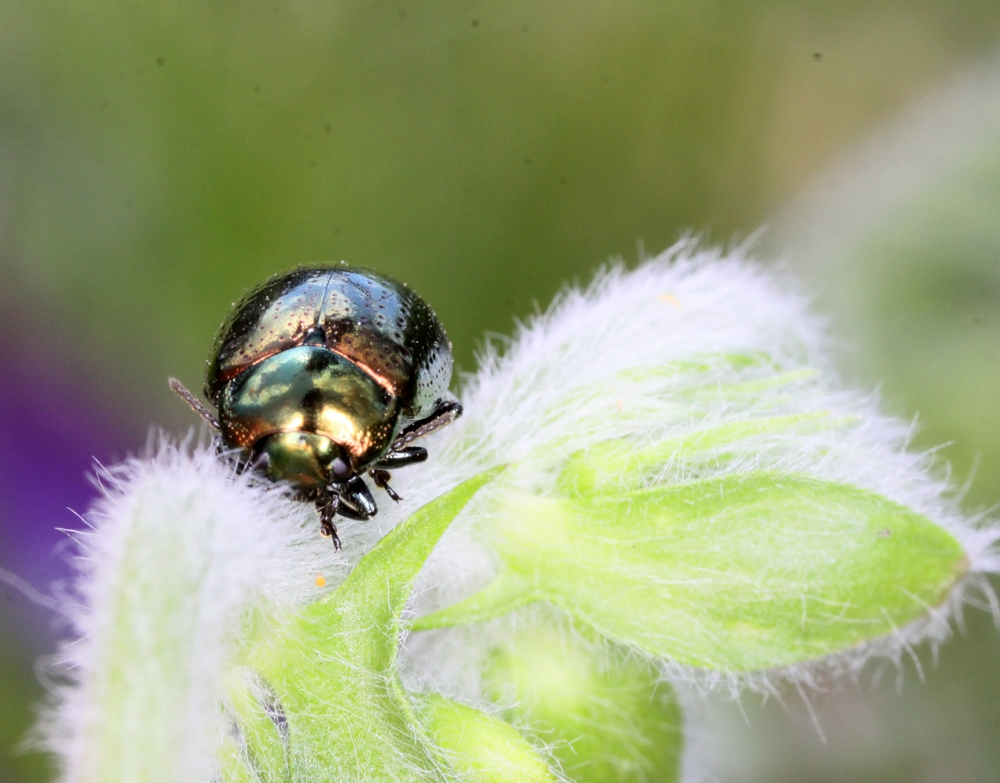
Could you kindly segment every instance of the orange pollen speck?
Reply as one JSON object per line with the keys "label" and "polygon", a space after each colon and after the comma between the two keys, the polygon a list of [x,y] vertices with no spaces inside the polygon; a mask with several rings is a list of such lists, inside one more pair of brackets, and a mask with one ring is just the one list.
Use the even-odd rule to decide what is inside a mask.
{"label": "orange pollen speck", "polygon": [[326,581],[322,574],[317,574],[315,582],[317,587],[323,587],[326,585]]}

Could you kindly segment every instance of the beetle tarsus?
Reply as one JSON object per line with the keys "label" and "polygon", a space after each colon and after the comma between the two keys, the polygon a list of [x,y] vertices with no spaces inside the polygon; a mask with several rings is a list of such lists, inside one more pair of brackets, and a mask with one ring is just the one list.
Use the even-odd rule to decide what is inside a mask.
{"label": "beetle tarsus", "polygon": [[332,523],[322,523],[320,531],[322,536],[332,538],[335,549],[335,551],[339,551],[342,549],[342,545],[338,535],[338,528]]}
{"label": "beetle tarsus", "polygon": [[339,499],[337,495],[331,495],[322,506],[318,504],[321,517],[321,521],[320,532],[322,536],[332,538],[335,549],[335,552],[342,549],[337,527],[333,520],[339,509]]}
{"label": "beetle tarsus", "polygon": [[398,502],[402,499],[388,483],[391,478],[391,474],[387,470],[375,468],[368,471],[375,485],[385,491],[393,501]]}
{"label": "beetle tarsus", "polygon": [[220,426],[218,420],[214,414],[192,393],[177,379],[173,377],[168,377],[168,383],[171,389],[183,400],[188,404],[191,409],[195,412],[215,430],[219,432]]}

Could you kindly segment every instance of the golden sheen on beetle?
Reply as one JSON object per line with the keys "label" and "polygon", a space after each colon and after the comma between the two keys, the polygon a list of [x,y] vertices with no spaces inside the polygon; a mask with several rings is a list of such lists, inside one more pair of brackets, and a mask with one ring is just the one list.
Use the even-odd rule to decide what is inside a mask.
{"label": "golden sheen on beetle", "polygon": [[321,530],[339,546],[335,516],[365,521],[377,513],[377,505],[364,479],[365,473],[394,500],[400,499],[389,484],[392,469],[427,460],[427,449],[409,444],[455,420],[463,410],[448,390],[453,364],[450,344],[432,309],[410,289],[383,274],[343,265],[332,267],[303,267],[271,278],[242,298],[222,325],[208,367],[204,392],[217,414],[172,377],[169,384],[218,434],[220,450],[237,450],[241,469],[251,467],[272,480],[290,483],[300,499],[315,502],[321,516]]}

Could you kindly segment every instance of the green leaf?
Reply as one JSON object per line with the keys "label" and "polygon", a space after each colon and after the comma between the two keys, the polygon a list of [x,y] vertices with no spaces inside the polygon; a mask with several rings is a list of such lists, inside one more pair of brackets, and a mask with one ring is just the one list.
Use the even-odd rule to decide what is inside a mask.
{"label": "green leaf", "polygon": [[[219,755],[220,761],[220,779],[229,783],[257,783],[262,779],[246,756],[246,749],[242,747],[236,737],[229,736],[224,739]],[[280,780],[283,778],[274,778],[266,777],[262,780]]]}
{"label": "green leaf", "polygon": [[[340,588],[270,634],[270,639],[250,651],[246,663],[259,685],[244,690],[244,699],[230,698],[241,736],[247,747],[246,759],[262,779],[299,781],[438,780],[446,777],[439,753],[420,726],[395,672],[401,614],[416,576],[442,534],[475,493],[503,469],[497,469],[477,475],[420,509],[365,556]],[[287,753],[287,766],[277,758]],[[256,699],[260,709],[255,710],[250,698]]]}
{"label": "green leaf", "polygon": [[229,783],[241,783],[245,780],[287,780],[289,772],[287,722],[276,695],[252,670],[242,668],[231,673],[229,681],[225,683],[228,700],[227,706],[237,728],[227,739],[223,753],[223,779]]}
{"label": "green leaf", "polygon": [[836,652],[892,631],[939,605],[968,565],[960,544],[946,531],[923,516],[870,491],[799,475],[757,472],[638,491],[623,497],[548,498],[526,495],[509,497],[495,535],[504,567],[499,583],[455,606],[420,620],[415,628],[437,627],[495,616],[535,600],[548,601],[620,643],[685,664],[727,671],[744,671],[787,665]]}
{"label": "green leaf", "polygon": [[480,783],[555,783],[555,779],[548,767],[536,752],[512,726],[497,718],[436,694],[428,694],[420,699],[419,712],[425,726],[444,753],[453,769],[462,775],[463,779]]}
{"label": "green leaf", "polygon": [[532,581],[527,581],[513,571],[505,568],[501,570],[497,577],[483,589],[464,600],[451,606],[416,619],[411,627],[415,631],[424,631],[486,621],[501,616],[538,600],[542,597],[538,591],[534,589]]}
{"label": "green leaf", "polygon": [[493,700],[510,705],[504,715],[515,724],[529,726],[539,740],[549,745],[567,777],[578,783],[670,783],[677,780],[683,742],[682,711],[670,686],[660,681],[655,667],[611,645],[585,641],[559,622],[530,626],[509,640],[490,657],[483,677]]}
{"label": "green leaf", "polygon": [[803,433],[848,424],[851,420],[845,418],[835,419],[825,411],[809,413],[757,418],[729,423],[662,440],[647,446],[637,446],[632,440],[622,439],[604,441],[574,453],[568,459],[560,475],[558,488],[569,496],[585,496],[596,493],[609,494],[631,493],[646,486],[651,472],[676,459],[682,459],[689,464],[711,457],[716,459],[725,458],[721,450],[738,442],[786,432]]}

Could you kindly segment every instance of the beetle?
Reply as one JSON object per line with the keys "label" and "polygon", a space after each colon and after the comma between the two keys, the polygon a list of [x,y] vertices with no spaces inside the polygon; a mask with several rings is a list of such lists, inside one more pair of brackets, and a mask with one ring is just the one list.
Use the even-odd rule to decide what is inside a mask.
{"label": "beetle", "polygon": [[389,484],[390,470],[427,460],[427,449],[409,444],[453,422],[463,410],[449,390],[453,363],[451,346],[434,312],[416,293],[386,275],[342,263],[338,266],[301,267],[268,279],[237,303],[218,333],[208,365],[204,391],[215,412],[172,377],[169,386],[218,433],[218,449],[237,453],[239,469],[252,468],[272,481],[289,483],[298,499],[314,502],[321,517],[321,532],[340,548],[335,516],[367,521],[378,512],[364,473],[396,502],[401,499]]}

